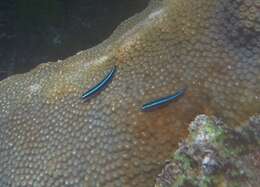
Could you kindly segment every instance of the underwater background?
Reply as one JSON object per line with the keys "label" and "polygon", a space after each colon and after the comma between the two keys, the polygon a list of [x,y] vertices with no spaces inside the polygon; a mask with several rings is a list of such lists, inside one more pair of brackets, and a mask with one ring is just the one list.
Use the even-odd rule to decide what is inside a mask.
{"label": "underwater background", "polygon": [[89,48],[101,42],[110,35],[117,25],[137,12],[139,12],[146,7],[149,0],[134,0],[130,1],[126,0],[76,0],[72,1],[66,0],[4,0],[0,2],[0,80],[1,80],[13,74],[27,72],[38,64],[65,58],[74,54],[78,51]]}

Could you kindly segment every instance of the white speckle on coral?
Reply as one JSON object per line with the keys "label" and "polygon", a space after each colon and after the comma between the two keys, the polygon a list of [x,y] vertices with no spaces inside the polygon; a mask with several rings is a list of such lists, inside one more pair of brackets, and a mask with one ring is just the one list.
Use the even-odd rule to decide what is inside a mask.
{"label": "white speckle on coral", "polygon": [[191,122],[190,129],[195,130],[196,130],[202,126],[206,125],[206,124],[208,121],[208,116],[205,115],[205,114],[202,114],[198,115],[192,123]]}
{"label": "white speckle on coral", "polygon": [[210,161],[210,157],[209,156],[205,156],[202,162],[203,165],[205,165],[209,163]]}
{"label": "white speckle on coral", "polygon": [[[164,9],[161,9],[151,13],[148,17],[139,23],[137,24],[131,29],[124,34],[123,34],[121,38],[122,38],[121,41],[123,45],[122,44],[122,48],[124,48],[124,46],[131,46],[131,44],[135,43],[139,38],[140,32],[141,34],[140,30],[146,25],[154,25],[151,23],[155,21],[159,22],[161,18],[162,20],[162,13],[165,12]],[[131,38],[131,40],[128,39]],[[120,40],[119,41],[120,43]]]}
{"label": "white speckle on coral", "polygon": [[156,18],[162,14],[164,12],[163,9],[160,9],[160,10],[153,12],[150,14],[149,13],[148,19],[152,19]]}
{"label": "white speckle on coral", "polygon": [[34,84],[29,86],[29,90],[30,94],[34,94],[38,93],[41,89],[41,85],[39,84]]}
{"label": "white speckle on coral", "polygon": [[108,56],[102,56],[100,57],[88,62],[89,63],[85,63],[84,66],[83,64],[84,68],[88,68],[90,66],[94,64],[96,64],[96,65],[104,63],[108,58]]}
{"label": "white speckle on coral", "polygon": [[85,51],[80,51],[75,54],[78,55],[79,55],[83,53]]}
{"label": "white speckle on coral", "polygon": [[202,127],[204,127],[209,123],[209,119],[208,116],[204,115],[198,115],[192,123],[191,122],[190,129],[193,131],[197,131],[197,134],[195,138],[195,142],[198,144],[205,144],[212,140],[215,136],[216,135],[212,132],[210,133]]}
{"label": "white speckle on coral", "polygon": [[203,159],[202,163],[202,167],[205,174],[208,175],[214,173],[220,166],[218,162],[214,159],[213,155],[206,155]]}
{"label": "white speckle on coral", "polygon": [[198,144],[205,144],[209,142],[210,138],[209,134],[205,133],[200,131],[197,136],[196,135],[195,142]]}

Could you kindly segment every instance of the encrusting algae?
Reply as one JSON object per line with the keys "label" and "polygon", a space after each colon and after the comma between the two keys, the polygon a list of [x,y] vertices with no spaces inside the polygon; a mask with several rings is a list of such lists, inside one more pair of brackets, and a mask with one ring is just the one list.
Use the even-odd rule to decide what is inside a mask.
{"label": "encrusting algae", "polygon": [[234,129],[230,128],[220,120],[214,117],[209,117],[205,115],[198,115],[193,122],[189,125],[189,136],[179,144],[179,147],[173,155],[157,178],[155,187],[217,187],[221,186],[236,187],[245,187],[258,186],[260,181],[259,177],[260,167],[260,148],[260,116],[254,116],[240,128]]}
{"label": "encrusting algae", "polygon": [[[71,186],[81,187],[86,186],[125,186],[152,186],[165,161],[177,147],[177,143],[188,134],[187,126],[196,115],[203,113],[219,117],[232,126],[243,123],[251,116],[260,113],[260,13],[259,0],[152,0],[149,6],[141,13],[122,23],[107,40],[95,47],[77,54],[63,61],[44,63],[28,73],[12,76],[0,82],[0,186],[52,187]],[[118,69],[112,82],[97,96],[84,103],[79,96],[101,80],[115,64]],[[143,104],[155,99],[172,94],[184,87],[188,88],[184,96],[168,105],[149,112],[142,112],[141,108]]]}

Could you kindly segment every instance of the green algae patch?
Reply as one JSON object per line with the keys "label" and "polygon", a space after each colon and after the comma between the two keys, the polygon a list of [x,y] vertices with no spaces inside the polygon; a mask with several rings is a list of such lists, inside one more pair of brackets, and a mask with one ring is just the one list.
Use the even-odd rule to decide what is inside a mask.
{"label": "green algae patch", "polygon": [[[248,137],[242,136],[242,134],[236,131],[234,131],[230,129],[223,125],[221,121],[216,119],[217,118],[204,118],[199,120],[195,120],[191,125],[190,130],[189,130],[191,134],[191,141],[193,141],[197,143],[198,144],[210,144],[216,149],[220,150],[221,154],[225,157],[233,157],[244,153],[247,152],[251,144],[250,143],[249,138],[253,138],[255,136]],[[241,144],[236,143],[240,140]]]}
{"label": "green algae patch", "polygon": [[206,118],[205,121],[200,121],[198,120],[193,122],[189,131],[190,131],[191,135],[191,139],[192,141],[196,141],[198,143],[211,143],[216,144],[218,145],[223,143],[225,137],[225,133],[224,129],[219,126],[217,126],[216,127],[214,119]]}
{"label": "green algae patch", "polygon": [[179,152],[178,152],[174,155],[174,159],[180,163],[183,167],[184,170],[187,170],[191,168],[195,163],[188,155],[183,154]]}
{"label": "green algae patch", "polygon": [[259,132],[260,132],[259,123],[260,116],[251,118],[243,127],[235,129],[228,128],[228,126],[221,121],[214,117],[209,117],[205,115],[200,115],[189,125],[189,136],[182,142],[170,161],[166,165],[162,172],[158,175],[155,187],[182,187],[186,186],[203,187],[226,186],[234,187],[255,186],[259,183],[259,177],[256,175],[260,172],[259,161],[259,139],[260,139]]}

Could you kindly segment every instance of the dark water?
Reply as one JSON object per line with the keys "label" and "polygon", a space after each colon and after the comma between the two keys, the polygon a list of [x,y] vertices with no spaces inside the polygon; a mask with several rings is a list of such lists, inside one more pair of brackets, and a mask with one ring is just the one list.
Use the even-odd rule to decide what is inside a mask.
{"label": "dark water", "polygon": [[38,64],[50,61],[55,61],[59,59],[63,59],[74,54],[78,51],[91,47],[102,41],[109,36],[119,23],[125,19],[142,10],[146,7],[149,0],[61,0],[2,0],[0,3],[0,80],[1,80],[13,74],[27,72]]}

